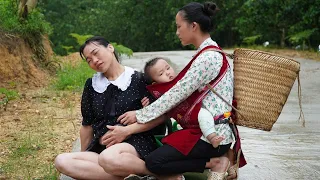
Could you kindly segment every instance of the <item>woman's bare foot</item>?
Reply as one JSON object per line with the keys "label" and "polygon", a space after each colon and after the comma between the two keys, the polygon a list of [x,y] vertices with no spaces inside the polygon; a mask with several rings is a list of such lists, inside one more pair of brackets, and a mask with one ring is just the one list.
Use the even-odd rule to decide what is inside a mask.
{"label": "woman's bare foot", "polygon": [[226,157],[219,157],[219,163],[216,163],[216,165],[212,167],[207,167],[211,169],[211,171],[221,173],[226,172],[230,163],[229,159]]}
{"label": "woman's bare foot", "polygon": [[209,162],[206,163],[206,168],[210,169],[212,167],[219,163],[220,163],[220,158],[218,157],[213,157],[215,158],[211,158]]}
{"label": "woman's bare foot", "polygon": [[[228,173],[227,180],[233,180],[238,178],[238,170],[239,168],[237,163],[238,157],[235,157],[234,153],[235,154],[233,149],[229,149],[228,153],[228,157],[230,161],[230,166],[228,170]],[[239,156],[241,153],[241,148],[238,153]]]}
{"label": "woman's bare foot", "polygon": [[227,171],[230,163],[228,158],[224,156],[223,157],[219,157],[219,163],[215,163],[209,162],[208,166],[205,167],[210,168],[210,171],[209,171],[207,180],[220,180],[225,179],[227,175]]}

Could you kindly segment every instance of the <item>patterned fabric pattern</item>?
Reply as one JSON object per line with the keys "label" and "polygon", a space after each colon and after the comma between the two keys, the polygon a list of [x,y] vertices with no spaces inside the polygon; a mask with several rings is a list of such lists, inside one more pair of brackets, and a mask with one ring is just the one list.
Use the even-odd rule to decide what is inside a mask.
{"label": "patterned fabric pattern", "polygon": [[[136,111],[137,121],[140,123],[146,123],[164,114],[187,98],[189,96],[196,90],[201,90],[212,80],[218,75],[222,65],[223,56],[219,52],[211,51],[206,51],[197,57],[184,77],[177,82],[173,87],[154,102],[148,106]],[[202,102],[202,106],[210,112],[213,117],[232,110],[231,108],[217,96],[213,93],[209,92]],[[231,104],[233,96],[233,73],[231,68],[229,67],[225,75],[219,83],[218,83],[214,89]],[[227,125],[219,124],[214,127],[218,130],[217,134],[226,137],[220,144],[228,144],[235,140],[231,128]],[[209,45],[219,46],[210,37],[202,43],[197,51],[198,52],[205,47]],[[206,138],[202,135],[201,139],[208,142]],[[206,123],[198,123],[202,125]]]}
{"label": "patterned fabric pattern", "polygon": [[[123,83],[127,83],[130,79],[130,85],[124,91],[119,87],[110,82],[107,88],[104,92],[100,93],[95,90],[92,85],[92,80],[90,77],[86,82],[82,96],[81,105],[81,111],[83,119],[82,124],[84,126],[92,126],[93,130],[94,137],[89,145],[87,150],[93,151],[99,153],[106,148],[99,144],[99,138],[103,136],[108,130],[106,126],[109,125],[117,125],[118,123],[116,120],[119,116],[128,111],[136,110],[142,108],[141,99],[144,97],[149,97],[151,96],[145,87],[148,85],[142,73],[135,71],[130,78],[131,79],[127,78],[128,81],[122,81]],[[155,140],[153,135],[151,131],[146,131],[138,134],[134,134],[129,138],[124,141],[134,146],[137,151],[142,159],[143,159],[153,151],[157,148]]]}

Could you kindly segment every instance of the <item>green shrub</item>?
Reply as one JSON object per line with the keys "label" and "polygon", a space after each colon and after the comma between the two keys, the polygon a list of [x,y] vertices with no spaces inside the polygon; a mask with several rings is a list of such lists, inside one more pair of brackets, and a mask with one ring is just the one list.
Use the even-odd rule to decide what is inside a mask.
{"label": "green shrub", "polygon": [[72,90],[81,91],[87,78],[92,77],[92,76],[95,72],[95,71],[91,69],[85,61],[82,61],[82,62],[75,66],[73,66],[69,64],[65,64],[61,70],[58,70],[57,74],[57,78],[53,83],[53,87],[58,90]]}
{"label": "green shrub", "polygon": [[254,36],[246,37],[243,39],[243,43],[244,43],[248,45],[255,45],[256,44],[256,40],[262,37],[260,36],[262,35],[256,35]]}
{"label": "green shrub", "polygon": [[43,45],[43,35],[48,35],[52,32],[52,28],[50,24],[46,22],[43,14],[36,8],[34,8],[28,12],[26,16],[22,17],[18,16],[18,1],[12,0],[1,0],[0,5],[0,31],[3,31],[4,33],[23,38],[31,47],[36,58],[35,60],[38,60],[39,64],[44,66],[44,60],[46,60],[46,52]]}
{"label": "green shrub", "polygon": [[291,44],[292,43],[294,45],[299,45],[301,42],[303,51],[306,46],[306,42],[308,45],[308,46],[312,46],[310,44],[310,38],[312,34],[318,31],[318,28],[312,28],[314,29],[310,29],[299,32],[295,34],[291,35],[288,37]]}
{"label": "green shrub", "polygon": [[19,97],[19,96],[18,92],[17,92],[13,90],[9,90],[5,88],[0,88],[0,105],[5,105],[11,100],[13,100]]}
{"label": "green shrub", "polygon": [[23,19],[18,16],[18,6],[17,1],[7,0],[1,0],[0,5],[0,28],[6,32],[20,35],[24,38],[28,37],[33,34],[49,34],[52,32],[52,28],[50,24],[49,23],[45,21],[44,15],[37,9],[36,8],[29,12],[27,18]]}
{"label": "green shrub", "polygon": [[76,39],[78,45],[80,45],[84,44],[87,39],[93,37],[93,35],[80,35],[76,33],[70,33],[69,35]]}

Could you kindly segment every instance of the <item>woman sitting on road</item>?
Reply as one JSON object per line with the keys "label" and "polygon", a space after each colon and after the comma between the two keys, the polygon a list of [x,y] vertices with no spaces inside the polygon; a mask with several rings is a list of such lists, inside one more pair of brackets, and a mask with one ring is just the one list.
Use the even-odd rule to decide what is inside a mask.
{"label": "woman sitting on road", "polygon": [[81,106],[81,110],[83,118],[80,131],[81,147],[81,152],[64,153],[57,156],[55,160],[55,167],[62,173],[77,179],[109,179],[111,180],[122,179],[132,173],[139,174],[152,174],[146,169],[144,160],[146,156],[156,149],[155,139],[149,130],[163,122],[165,119],[158,118],[154,123],[150,123],[143,125],[135,123],[129,126],[133,129],[139,129],[135,133],[121,140],[122,143],[115,144],[115,142],[106,142],[106,136],[114,126],[118,124],[116,120],[119,116],[127,111],[134,110],[142,108],[141,99],[146,96],[151,96],[145,88],[147,84],[143,74],[120,64],[113,46],[102,37],[92,37],[85,42],[80,49],[80,56],[85,59],[90,67],[97,72],[94,76],[86,81],[82,97]]}

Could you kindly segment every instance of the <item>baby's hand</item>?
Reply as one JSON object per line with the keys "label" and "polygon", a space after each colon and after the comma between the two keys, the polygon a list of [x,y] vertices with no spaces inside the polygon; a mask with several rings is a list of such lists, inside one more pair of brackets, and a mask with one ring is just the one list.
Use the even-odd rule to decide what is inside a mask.
{"label": "baby's hand", "polygon": [[143,107],[145,107],[149,105],[150,103],[149,98],[145,97],[141,100],[141,102]]}
{"label": "baby's hand", "polygon": [[118,117],[117,122],[118,122],[124,125],[129,125],[134,123],[137,122],[136,116],[136,112],[134,111],[129,111],[125,113]]}
{"label": "baby's hand", "polygon": [[211,139],[211,144],[212,144],[214,148],[216,148],[220,145],[221,141],[223,141],[225,138],[222,136],[215,136],[215,137]]}

